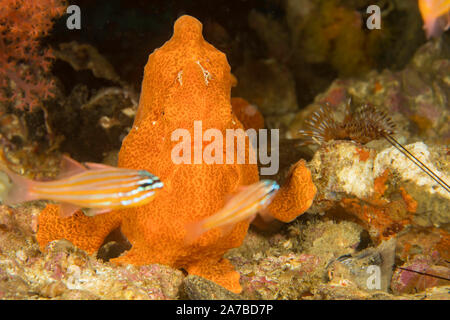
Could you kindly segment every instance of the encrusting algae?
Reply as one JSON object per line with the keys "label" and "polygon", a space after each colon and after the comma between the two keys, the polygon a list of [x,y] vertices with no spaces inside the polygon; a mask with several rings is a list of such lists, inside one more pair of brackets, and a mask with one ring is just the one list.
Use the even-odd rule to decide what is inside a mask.
{"label": "encrusting algae", "polygon": [[[158,176],[165,186],[150,204],[140,207],[121,210],[93,217],[86,217],[79,211],[67,219],[59,218],[59,206],[50,204],[40,213],[37,239],[42,250],[51,241],[64,238],[91,254],[97,251],[109,233],[119,227],[132,245],[131,249],[118,258],[112,259],[112,263],[140,265],[158,263],[186,270],[189,274],[202,276],[236,293],[240,293],[239,274],[223,255],[227,250],[241,245],[249,227],[249,221],[237,222],[230,232],[223,236],[218,229],[211,229],[190,245],[185,243],[186,225],[212,215],[223,207],[227,196],[237,191],[240,186],[252,184],[259,181],[257,164],[248,164],[248,138],[246,145],[246,164],[176,164],[171,159],[173,147],[179,142],[171,140],[172,132],[180,128],[188,130],[193,137],[194,121],[202,120],[202,134],[211,127],[219,130],[225,135],[225,129],[243,129],[243,125],[232,111],[230,92],[233,80],[226,57],[203,39],[201,23],[193,17],[183,16],[176,21],[172,38],[161,47],[152,53],[145,68],[139,107],[132,129],[124,140],[119,155],[118,167],[146,170]],[[285,220],[291,220],[308,209],[316,192],[309,170],[302,165],[293,171],[294,176],[289,185],[281,188],[280,193],[290,197],[305,194],[309,196],[304,203],[296,206]],[[276,217],[279,209],[277,196],[269,212]],[[262,127],[262,118],[256,116],[246,122]]]}

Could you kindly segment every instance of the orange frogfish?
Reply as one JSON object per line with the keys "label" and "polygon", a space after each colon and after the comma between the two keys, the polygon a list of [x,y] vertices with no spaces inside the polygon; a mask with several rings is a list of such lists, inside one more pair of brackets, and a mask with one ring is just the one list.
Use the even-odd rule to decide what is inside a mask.
{"label": "orange frogfish", "polygon": [[[234,81],[225,55],[203,39],[202,24],[195,18],[183,15],[175,22],[173,37],[151,54],[145,67],[139,106],[132,129],[124,140],[119,155],[118,166],[131,169],[147,170],[160,178],[164,186],[149,204],[139,207],[129,208],[91,217],[86,216],[80,211],[66,219],[60,218],[58,206],[49,205],[40,213],[37,238],[42,250],[51,241],[64,238],[89,253],[96,252],[110,232],[118,227],[132,245],[131,249],[115,259],[111,259],[111,263],[140,265],[156,263],[168,265],[208,279],[236,293],[240,292],[239,274],[223,255],[227,250],[240,246],[245,238],[249,225],[248,219],[235,223],[225,235],[217,228],[208,230],[192,243],[186,243],[186,225],[202,220],[215,214],[225,205],[227,197],[238,192],[240,187],[253,184],[259,181],[258,166],[248,161],[250,144],[246,136],[244,165],[237,161],[221,164],[196,161],[196,153],[207,150],[209,142],[195,140],[195,122],[201,121],[201,138],[208,129],[218,129],[225,137],[227,129],[244,129],[234,112],[230,102],[231,87]],[[173,138],[173,133],[182,129],[193,138],[188,144],[192,146],[191,163],[173,161],[174,147],[181,142]],[[303,177],[292,178],[293,183],[309,181],[307,195],[314,197],[315,191],[309,170],[305,175],[305,167],[300,165],[296,172]],[[282,213],[282,221],[291,220],[305,211],[292,206],[287,209],[291,213]],[[298,190],[290,185],[289,190]]]}

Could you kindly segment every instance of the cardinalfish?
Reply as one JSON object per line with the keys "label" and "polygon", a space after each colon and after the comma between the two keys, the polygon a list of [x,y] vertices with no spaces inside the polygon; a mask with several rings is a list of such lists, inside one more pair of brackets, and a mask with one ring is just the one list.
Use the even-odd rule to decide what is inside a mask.
{"label": "cardinalfish", "polygon": [[213,215],[197,222],[191,223],[187,225],[187,233],[185,239],[187,243],[192,243],[204,233],[214,228],[220,228],[223,234],[230,230],[236,223],[246,220],[250,222],[253,220],[258,212],[264,217],[269,215],[264,210],[269,204],[275,194],[279,190],[279,186],[275,181],[269,180],[261,180],[260,182],[247,186],[242,187],[239,192],[231,197],[226,203],[224,207]]}
{"label": "cardinalfish", "polygon": [[418,0],[419,9],[424,23],[424,27],[428,39],[431,37],[439,37],[442,32],[450,28],[450,0]]}
{"label": "cardinalfish", "polygon": [[156,192],[164,186],[159,178],[144,170],[137,170],[114,167],[96,163],[87,163],[83,165],[68,157],[63,157],[63,167],[60,179],[45,182],[30,180],[12,172],[5,164],[0,161],[0,169],[6,173],[12,182],[12,186],[3,200],[4,204],[15,204],[33,200],[51,200],[62,203],[60,213],[62,217],[68,217],[74,214],[77,210],[82,209],[86,215],[91,216],[108,212],[114,210],[145,205],[153,199]]}

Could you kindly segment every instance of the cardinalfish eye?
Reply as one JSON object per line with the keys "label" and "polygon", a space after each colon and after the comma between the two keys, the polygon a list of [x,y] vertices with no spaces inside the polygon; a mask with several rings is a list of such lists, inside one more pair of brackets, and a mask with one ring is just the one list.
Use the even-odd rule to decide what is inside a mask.
{"label": "cardinalfish eye", "polygon": [[164,186],[162,181],[157,177],[153,175],[149,172],[145,170],[139,170],[138,172],[139,176],[144,179],[139,181],[139,188],[143,191],[145,191],[155,189],[159,189],[163,187]]}
{"label": "cardinalfish eye", "polygon": [[262,182],[265,186],[269,188],[268,193],[268,195],[270,195],[277,191],[281,187],[279,187],[278,183],[272,180],[262,180]]}
{"label": "cardinalfish eye", "polygon": [[450,192],[450,186],[438,176],[416,157],[412,154],[392,136],[395,132],[395,125],[389,116],[383,111],[371,105],[366,104],[358,108],[353,112],[350,111],[351,100],[349,100],[346,109],[344,120],[340,122],[336,121],[334,116],[334,112],[328,105],[322,106],[307,119],[305,121],[306,130],[299,130],[300,138],[303,142],[299,145],[316,144],[320,145],[331,140],[351,140],[361,144],[365,144],[373,140],[377,140],[383,138],[387,141],[411,161],[448,192]]}
{"label": "cardinalfish eye", "polygon": [[260,202],[260,205],[263,206],[269,203],[267,202],[270,201],[271,201],[274,195],[279,189],[280,188],[277,182],[276,182],[272,180],[262,180],[261,183],[268,189],[266,194]]}

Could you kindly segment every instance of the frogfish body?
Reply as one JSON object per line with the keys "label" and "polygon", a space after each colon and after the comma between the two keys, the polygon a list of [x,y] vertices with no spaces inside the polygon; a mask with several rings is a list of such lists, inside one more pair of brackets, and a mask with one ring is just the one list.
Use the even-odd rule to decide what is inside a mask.
{"label": "frogfish body", "polygon": [[[202,134],[211,128],[220,130],[225,138],[227,129],[243,129],[242,125],[233,113],[230,101],[232,78],[230,67],[224,54],[202,39],[202,24],[192,16],[182,16],[176,21],[172,38],[150,55],[145,69],[138,111],[132,129],[124,140],[119,155],[118,167],[150,171],[160,178],[165,186],[151,203],[144,206],[115,211],[106,215],[87,217],[80,212],[66,219],[59,217],[57,206],[48,205],[40,215],[37,238],[42,248],[50,241],[63,238],[67,239],[80,248],[92,253],[98,250],[106,236],[118,226],[133,246],[121,256],[110,261],[117,263],[128,263],[136,265],[159,263],[186,270],[190,274],[202,276],[236,293],[240,292],[239,274],[223,255],[227,250],[241,245],[248,229],[248,221],[238,222],[225,236],[218,230],[212,229],[205,233],[194,242],[189,244],[184,241],[186,234],[185,226],[214,214],[224,206],[227,196],[234,193],[241,185],[249,185],[259,181],[257,164],[249,164],[248,155],[249,143],[245,145],[245,164],[225,163],[226,146],[223,150],[224,164],[199,162],[194,161],[194,149],[204,151],[209,142],[194,141],[194,121],[201,121]],[[192,147],[191,163],[174,163],[172,150],[180,141],[173,141],[173,132],[180,129],[188,130],[192,139],[189,143]]]}

